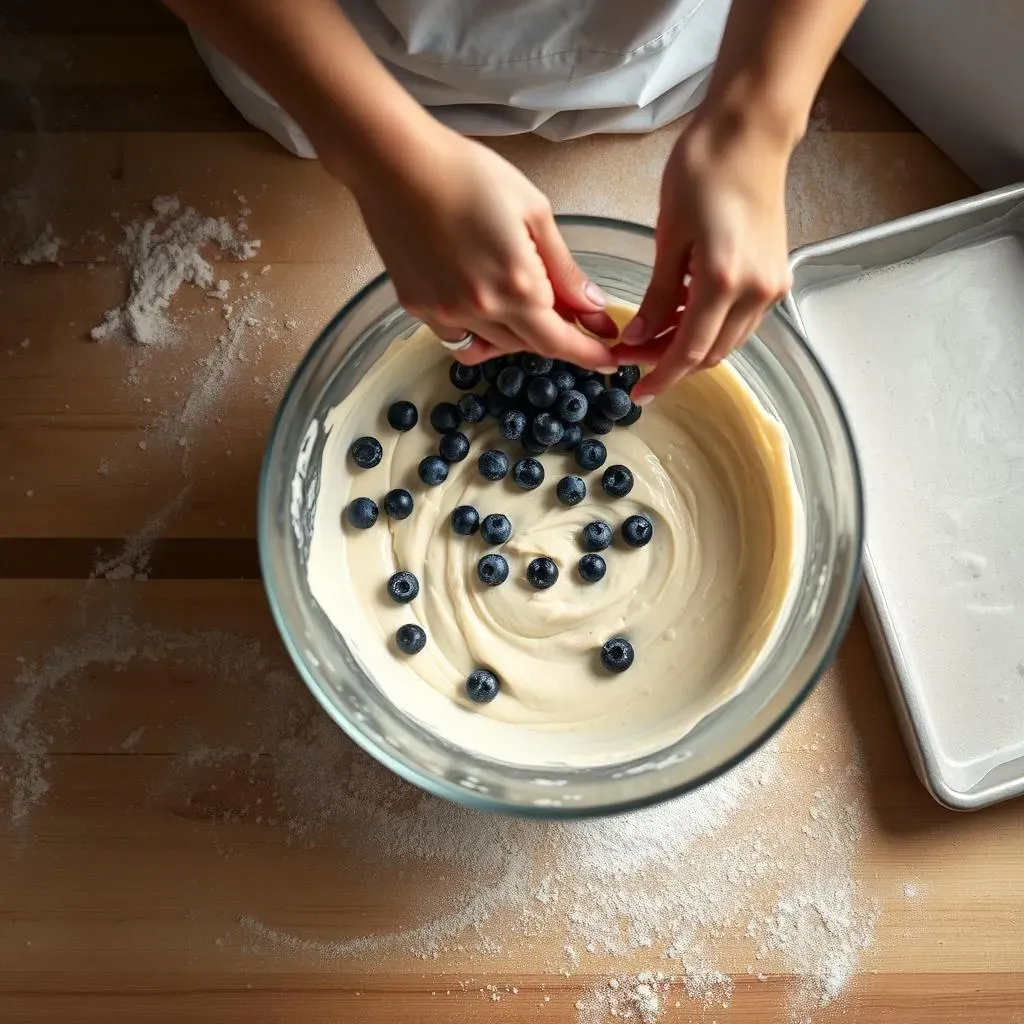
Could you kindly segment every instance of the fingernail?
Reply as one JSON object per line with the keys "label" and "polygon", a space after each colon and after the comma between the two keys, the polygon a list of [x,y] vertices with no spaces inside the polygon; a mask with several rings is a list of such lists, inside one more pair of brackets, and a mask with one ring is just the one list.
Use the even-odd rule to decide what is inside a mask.
{"label": "fingernail", "polygon": [[604,308],[607,303],[606,297],[600,288],[592,282],[587,282],[584,288],[584,293],[588,300],[594,304]]}
{"label": "fingernail", "polygon": [[649,405],[654,400],[655,396],[653,395],[644,395],[634,400],[636,405],[643,407]]}
{"label": "fingernail", "polygon": [[605,375],[609,375],[616,372],[618,367],[613,365],[611,366],[603,366],[598,368],[598,372]]}
{"label": "fingernail", "polygon": [[627,345],[638,345],[642,342],[646,332],[646,325],[642,317],[637,316],[625,327],[620,336],[620,343]]}

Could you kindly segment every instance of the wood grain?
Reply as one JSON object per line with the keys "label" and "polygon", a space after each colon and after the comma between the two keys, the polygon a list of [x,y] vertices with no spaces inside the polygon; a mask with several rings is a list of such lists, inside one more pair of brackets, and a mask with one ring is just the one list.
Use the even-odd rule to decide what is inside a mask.
{"label": "wood grain", "polygon": [[[442,865],[383,876],[335,829],[296,841],[284,823],[310,811],[279,779],[273,743],[327,722],[288,663],[255,573],[255,490],[266,432],[289,373],[322,324],[379,267],[350,198],[315,163],[296,160],[244,125],[210,82],[178,23],[155,2],[74,3],[69,0],[11,0],[0,50],[0,581],[0,853],[0,1020],[23,1024],[303,1022],[570,1022],[577,1001],[611,972],[663,966],[654,955],[594,964],[568,978],[548,970],[560,950],[511,941],[503,959],[450,954],[426,963],[406,953],[342,962],[255,942],[243,914],[315,941],[402,926],[449,885]],[[859,750],[861,798],[868,808],[855,869],[861,884],[879,903],[876,939],[840,1002],[813,1016],[817,1023],[1024,1024],[1024,808],[1019,801],[969,815],[952,815],[930,800],[910,768],[859,618],[823,683],[778,737],[780,771],[797,786]],[[795,245],[971,194],[974,187],[844,62],[838,61],[823,85],[808,136],[793,160],[789,190],[790,240]],[[149,350],[87,340],[88,329],[124,297],[127,277],[114,251],[122,228],[160,194],[176,194],[205,212],[237,216],[242,207],[262,249],[252,264],[217,263],[217,276],[259,299],[258,319],[214,389],[205,363],[224,327],[219,303],[185,288],[172,304],[176,341]],[[547,191],[558,210],[654,222],[659,175],[676,130],[646,136],[593,138],[556,146],[526,137],[494,143]],[[796,980],[781,972],[750,978],[741,942],[727,940],[719,952],[736,985],[729,1010],[669,1006],[664,1021],[785,1022]],[[12,720],[39,731],[47,791],[15,822],[9,812],[31,750],[10,747]],[[141,580],[88,578],[140,532],[150,553]],[[23,267],[12,261],[49,221],[64,240],[61,266]],[[320,773],[365,757],[336,730],[319,744]]]}

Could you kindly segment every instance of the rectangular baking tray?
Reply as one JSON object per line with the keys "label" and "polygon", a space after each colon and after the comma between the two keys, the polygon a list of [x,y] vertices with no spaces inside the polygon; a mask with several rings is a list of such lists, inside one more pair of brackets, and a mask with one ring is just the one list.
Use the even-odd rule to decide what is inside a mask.
{"label": "rectangular baking tray", "polygon": [[937,801],[950,808],[971,811],[1024,793],[1024,184],[999,190],[795,250],[789,259],[794,280],[785,310],[824,365],[848,414],[862,462],[867,512],[862,609],[916,772]]}

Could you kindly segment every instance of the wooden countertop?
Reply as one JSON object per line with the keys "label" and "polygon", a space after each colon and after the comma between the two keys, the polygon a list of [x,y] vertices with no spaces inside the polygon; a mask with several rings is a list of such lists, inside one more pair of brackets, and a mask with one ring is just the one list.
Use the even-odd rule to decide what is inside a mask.
{"label": "wooden countertop", "polygon": [[[257,473],[270,418],[288,375],[326,317],[378,268],[350,200],[315,164],[294,159],[243,123],[211,84],[179,27],[154,4],[15,3],[0,41],[0,465],[0,1021],[65,1022],[570,1021],[596,984],[658,963],[646,950],[630,961],[589,958],[565,974],[552,971],[561,940],[509,933],[500,957],[449,952],[425,961],[405,952],[337,959],[325,954],[335,938],[412,927],[414,910],[436,890],[456,884],[435,861],[411,871],[377,873],[336,828],[315,829],[318,790],[305,805],[276,777],[283,743],[318,737],[302,767],[325,793],[362,758],[325,720],[292,672],[265,606],[253,543]],[[960,816],[938,808],[913,776],[859,619],[820,689],[779,738],[777,762],[794,787],[860,753],[855,786],[864,826],[854,854],[857,883],[878,908],[873,941],[839,1000],[807,1013],[814,1021],[1010,1024],[1024,1023],[1024,802]],[[847,65],[836,64],[792,168],[789,224],[795,245],[969,194],[971,184]],[[127,273],[113,254],[120,227],[167,193],[208,212],[237,215],[241,207],[261,249],[254,262],[218,264],[234,295],[249,292],[255,323],[223,342],[222,304],[186,287],[171,306],[180,337],[155,348],[87,341],[87,331],[124,297]],[[591,139],[557,146],[524,137],[497,144],[547,190],[559,210],[653,221],[659,171],[673,132],[644,137]],[[729,1007],[705,1008],[676,991],[660,1020],[735,1023],[791,1020],[794,979],[783,967],[757,980],[728,952],[736,988]],[[20,266],[14,258],[49,221],[63,242],[60,265]],[[290,945],[256,940],[254,922],[296,938]]]}

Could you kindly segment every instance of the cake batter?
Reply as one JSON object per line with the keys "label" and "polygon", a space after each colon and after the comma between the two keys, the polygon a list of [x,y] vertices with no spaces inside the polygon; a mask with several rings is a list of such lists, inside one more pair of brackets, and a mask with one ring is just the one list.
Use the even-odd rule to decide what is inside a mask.
{"label": "cake batter", "polygon": [[[487,448],[504,449],[515,462],[520,444],[503,440],[493,420],[465,429],[473,441],[469,458],[452,465],[445,484],[426,488],[416,474],[421,458],[436,451],[438,436],[427,420],[432,405],[457,396],[447,377],[451,359],[426,327],[395,343],[345,400],[330,413],[308,570],[312,593],[391,701],[451,741],[503,759],[532,764],[613,762],[649,753],[674,741],[744,684],[781,617],[802,555],[802,512],[791,474],[787,437],[728,364],[685,381],[645,410],[639,422],[604,435],[609,464],[630,468],[636,483],[627,497],[610,498],[601,487],[602,470],[582,472],[569,454],[544,454],[545,482],[534,491],[520,490],[510,478],[491,482],[480,475],[476,458]],[[343,522],[349,501],[365,495],[378,502],[396,486],[412,492],[416,506],[410,518],[393,522],[383,513],[374,528],[356,531]],[[473,505],[481,516],[503,512],[513,523],[513,537],[498,549],[452,531],[449,514],[459,505]],[[608,574],[597,584],[585,584],[577,573],[582,528],[596,519],[611,524],[617,539],[604,553]],[[597,654],[605,639],[628,635],[637,657],[629,672],[610,676]],[[499,697],[483,706],[465,697],[465,677],[480,666],[492,669],[503,683]],[[385,453],[380,464],[369,471],[354,467],[347,453],[352,440],[366,433],[380,438]],[[629,548],[618,535],[619,525],[634,512],[650,516],[656,526],[653,540],[643,548]],[[499,587],[484,587],[475,573],[479,558],[495,549],[509,561],[509,579]],[[385,590],[389,575],[402,569],[416,573],[420,595],[409,605],[394,604]],[[553,558],[561,573],[554,587],[537,591],[526,582],[526,566],[537,555]],[[397,399],[411,400],[420,410],[420,423],[406,434],[391,430],[384,416]],[[554,496],[557,479],[576,472],[585,478],[588,494],[580,505],[564,508]],[[415,656],[400,655],[393,642],[397,628],[409,622],[423,626],[429,640]],[[613,309],[624,322],[631,310]]]}

